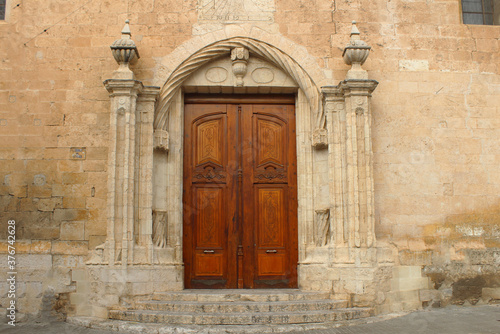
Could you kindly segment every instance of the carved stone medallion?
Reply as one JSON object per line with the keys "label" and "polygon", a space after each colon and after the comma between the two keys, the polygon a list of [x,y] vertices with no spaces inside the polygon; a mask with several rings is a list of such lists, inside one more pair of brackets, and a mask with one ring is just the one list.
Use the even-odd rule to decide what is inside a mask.
{"label": "carved stone medallion", "polygon": [[272,70],[268,68],[262,67],[258,68],[256,68],[252,73],[252,78],[255,82],[263,84],[272,82],[274,79],[274,74]]}
{"label": "carved stone medallion", "polygon": [[211,82],[214,83],[218,83],[223,82],[227,79],[228,75],[228,71],[225,69],[221,67],[213,67],[209,69],[208,69],[205,75],[206,79]]}

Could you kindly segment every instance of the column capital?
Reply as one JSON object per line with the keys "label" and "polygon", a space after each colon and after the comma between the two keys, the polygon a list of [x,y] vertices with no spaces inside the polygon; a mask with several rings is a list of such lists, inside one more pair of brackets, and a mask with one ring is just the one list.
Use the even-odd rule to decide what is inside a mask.
{"label": "column capital", "polygon": [[340,82],[339,87],[342,92],[344,96],[351,95],[359,95],[370,96],[375,89],[378,85],[378,83],[376,80],[364,79],[348,79]]}
{"label": "column capital", "polygon": [[128,96],[137,95],[143,91],[144,87],[142,82],[135,80],[113,79],[109,79],[102,82],[110,94],[110,97],[119,96]]}
{"label": "column capital", "polygon": [[342,100],[343,98],[342,91],[338,85],[336,86],[323,86],[320,88],[323,95],[325,101],[329,101]]}
{"label": "column capital", "polygon": [[337,86],[322,86],[321,90],[323,98],[323,103],[324,109],[326,113],[339,112],[344,109],[344,105],[345,99],[341,89]]}
{"label": "column capital", "polygon": [[158,96],[161,88],[157,86],[144,86],[138,97],[139,102],[140,101],[149,102],[156,102]]}

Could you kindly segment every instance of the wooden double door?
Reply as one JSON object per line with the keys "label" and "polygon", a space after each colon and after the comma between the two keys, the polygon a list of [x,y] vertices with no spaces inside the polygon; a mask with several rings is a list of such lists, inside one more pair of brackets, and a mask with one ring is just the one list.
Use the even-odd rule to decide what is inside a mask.
{"label": "wooden double door", "polygon": [[297,288],[297,188],[295,110],[293,96],[226,96],[220,95],[216,98],[199,95],[195,96],[185,95],[184,173],[183,196],[184,213],[183,238],[184,239],[185,288]]}

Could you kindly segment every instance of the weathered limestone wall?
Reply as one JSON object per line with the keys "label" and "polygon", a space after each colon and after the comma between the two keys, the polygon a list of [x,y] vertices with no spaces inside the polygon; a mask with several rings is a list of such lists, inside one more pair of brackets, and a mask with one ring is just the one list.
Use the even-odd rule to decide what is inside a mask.
{"label": "weathered limestone wall", "polygon": [[499,158],[498,134],[500,94],[498,26],[473,26],[459,25],[458,1],[430,2],[392,2],[380,8],[389,22],[361,25],[360,31],[370,34],[369,43],[375,47],[365,66],[372,78],[381,82],[373,99],[374,116],[373,139],[378,240],[393,243],[397,248],[399,266],[423,266],[422,274],[432,279],[430,294],[419,296],[423,305],[440,304],[485,301],[496,299],[487,294],[482,295],[482,289],[498,289],[500,233],[500,180],[497,170]]}
{"label": "weathered limestone wall", "polygon": [[[106,240],[107,175],[109,126],[109,96],[102,84],[117,67],[108,47],[119,35],[125,19],[130,19],[133,36],[142,57],[131,68],[143,85],[162,85],[172,70],[161,61],[177,50],[171,64],[179,64],[192,50],[178,49],[182,44],[198,36],[215,39],[239,35],[261,36],[285,49],[289,40],[306,49],[288,53],[305,67],[318,86],[333,85],[344,79],[348,68],[342,60],[342,48],[347,44],[352,20],[356,20],[363,38],[373,49],[364,67],[379,85],[372,98],[376,236],[379,248],[375,257],[379,267],[368,270],[343,268],[335,260],[339,254],[330,251],[329,286],[323,286],[325,267],[309,263],[302,277],[318,283],[317,288],[332,288],[341,296],[364,296],[355,303],[378,303],[383,310],[392,310],[390,291],[405,291],[396,282],[430,277],[433,289],[422,290],[417,301],[414,293],[406,293],[414,301],[426,304],[499,299],[500,233],[500,129],[499,26],[468,26],[460,24],[459,0],[403,1],[275,0],[245,21],[230,16],[231,23],[221,23],[222,18],[197,11],[198,1],[158,0],[89,2],[84,5],[64,0],[28,1],[10,10],[8,20],[0,23],[0,170],[0,222],[1,256],[6,256],[7,220],[16,220],[19,314],[40,314],[46,299],[59,298],[58,307],[65,312],[69,309],[68,293],[76,289],[74,269],[82,269],[88,252]],[[325,189],[311,189],[311,198],[323,206]],[[314,173],[315,183],[321,182],[326,171]],[[326,164],[324,152],[315,152],[316,156]],[[404,267],[422,268],[421,275],[415,270],[405,271]],[[8,300],[3,292],[0,297],[2,308]],[[313,57],[305,62],[301,55],[306,53]],[[0,279],[5,282],[3,270]]]}

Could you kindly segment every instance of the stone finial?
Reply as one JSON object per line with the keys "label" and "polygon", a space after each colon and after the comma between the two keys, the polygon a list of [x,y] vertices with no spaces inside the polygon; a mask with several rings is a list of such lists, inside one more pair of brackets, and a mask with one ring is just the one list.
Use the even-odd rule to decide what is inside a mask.
{"label": "stone finial", "polygon": [[131,38],[131,32],[129,24],[129,20],[126,20],[125,25],[122,30],[122,34],[121,38],[115,41],[110,47],[113,55],[119,66],[118,70],[114,72],[114,79],[133,79],[134,76],[132,71],[129,68],[129,64],[136,58],[134,57],[140,58],[139,53],[136,46],[134,42]]}
{"label": "stone finial", "polygon": [[244,85],[243,77],[247,74],[247,65],[249,57],[249,52],[247,48],[241,47],[236,47],[231,52],[231,56],[233,73],[236,78],[236,86],[241,87]]}
{"label": "stone finial", "polygon": [[343,55],[344,62],[348,65],[352,66],[347,75],[346,79],[368,79],[367,72],[360,67],[365,62],[368,57],[371,47],[365,42],[360,39],[360,33],[356,25],[356,21],[352,21],[352,27],[350,36],[351,36],[349,44],[344,48]]}

